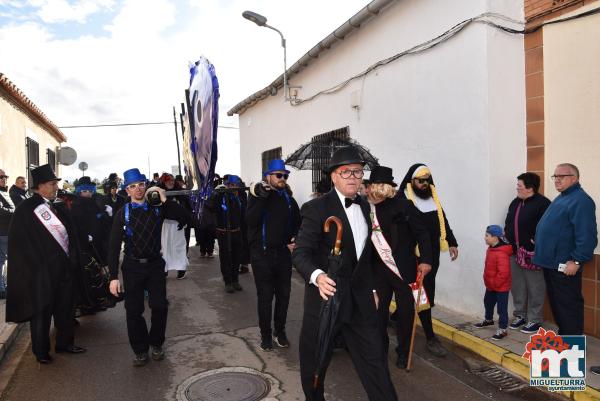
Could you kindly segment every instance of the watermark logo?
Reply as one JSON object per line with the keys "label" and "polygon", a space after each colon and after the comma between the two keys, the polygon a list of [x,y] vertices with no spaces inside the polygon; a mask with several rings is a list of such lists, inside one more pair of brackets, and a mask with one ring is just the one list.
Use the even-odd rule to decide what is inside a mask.
{"label": "watermark logo", "polygon": [[531,336],[525,347],[525,352],[522,356],[530,361],[530,386],[545,387],[550,391],[585,391],[586,359],[586,337],[582,335],[570,335],[560,336],[553,331],[540,328],[537,333]]}

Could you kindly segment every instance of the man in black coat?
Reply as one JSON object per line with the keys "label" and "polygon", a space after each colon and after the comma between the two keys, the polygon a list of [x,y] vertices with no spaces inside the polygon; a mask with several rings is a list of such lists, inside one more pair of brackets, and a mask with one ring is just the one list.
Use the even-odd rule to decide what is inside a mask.
{"label": "man in black coat", "polygon": [[24,176],[18,176],[15,181],[15,184],[11,186],[9,190],[9,194],[16,208],[24,199],[25,201],[29,196],[27,192],[27,185]]}
{"label": "man in black coat", "polygon": [[[356,195],[362,180],[364,162],[355,148],[346,147],[335,151],[328,169],[334,186],[330,192],[306,203],[302,208],[302,224],[296,239],[296,245],[293,255],[293,263],[305,280],[304,314],[300,338],[300,364],[302,386],[307,400],[324,401],[324,384],[325,374],[320,375],[317,389],[313,389],[313,376],[317,367],[316,351],[320,309],[323,301],[334,294],[337,288],[345,287],[345,291],[340,291],[340,309],[335,331],[342,335],[360,379],[371,401],[397,400],[396,393],[390,378],[386,354],[383,349],[382,338],[378,330],[377,307],[378,300],[374,290],[372,259],[371,230],[368,203]],[[322,227],[329,216],[336,216],[343,222],[342,251],[342,268],[336,284],[328,275],[328,258],[335,243],[336,233],[334,229],[325,234]]]}
{"label": "man in black coat", "polygon": [[21,322],[30,321],[32,349],[38,361],[44,364],[51,363],[49,331],[52,316],[56,330],[55,352],[80,353],[86,350],[74,345],[73,277],[79,261],[75,228],[63,204],[54,204],[59,180],[54,174],[51,167],[47,164],[32,170],[34,195],[22,202],[15,212],[8,235],[8,287],[6,309],[6,322]]}
{"label": "man in black coat", "polygon": [[[290,347],[285,328],[291,289],[291,279],[292,269],[291,252],[294,240],[300,226],[300,215],[298,206],[287,183],[289,173],[282,159],[270,160],[267,170],[263,174],[263,181],[251,186],[246,219],[252,267],[257,293],[259,325],[261,333],[261,349],[268,352],[273,349],[273,333],[276,345],[283,348]],[[272,334],[271,320],[272,316],[274,329]],[[273,314],[273,299],[276,299]]]}

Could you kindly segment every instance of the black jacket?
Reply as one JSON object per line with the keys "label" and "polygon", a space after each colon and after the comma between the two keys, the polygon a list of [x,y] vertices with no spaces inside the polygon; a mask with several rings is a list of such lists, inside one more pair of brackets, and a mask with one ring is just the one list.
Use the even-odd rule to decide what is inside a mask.
{"label": "black jacket", "polygon": [[40,195],[35,194],[30,198],[24,200],[15,213],[10,228],[8,238],[8,260],[6,318],[6,322],[22,322],[30,320],[33,315],[39,313],[53,303],[59,283],[66,278],[73,278],[80,266],[77,237],[74,225],[64,203],[55,204],[55,213],[67,230],[69,241],[69,256],[67,256],[61,247],[35,215],[34,210],[45,201]]}
{"label": "black jacket", "polygon": [[371,228],[369,213],[369,207],[366,201],[361,202],[361,207],[368,229],[368,235],[362,254],[357,256],[355,250],[354,239],[350,225],[343,206],[335,190],[333,189],[326,194],[304,204],[301,211],[302,223],[296,239],[296,246],[292,255],[293,264],[305,280],[304,313],[318,316],[322,301],[317,287],[309,282],[312,273],[317,269],[328,271],[329,256],[335,244],[336,230],[333,226],[329,233],[323,232],[323,226],[327,218],[331,216],[336,216],[341,219],[343,225],[342,248],[342,273],[347,283],[346,290],[342,292],[338,281],[338,289],[341,293],[340,316],[342,322],[369,323],[376,321],[376,308],[373,295],[374,284],[372,262],[372,244],[370,240]]}
{"label": "black jacket", "polygon": [[[266,248],[282,248],[288,245],[296,237],[300,224],[300,213],[298,205],[296,201],[292,196],[288,189],[281,191],[272,190],[266,198],[255,197],[251,193],[248,198],[248,205],[246,215],[247,232],[250,249],[254,251],[260,251]],[[265,234],[263,239],[263,224]]]}
{"label": "black jacket", "polygon": [[6,236],[8,233],[9,226],[16,207],[13,203],[9,195],[8,191],[4,190],[4,191],[0,190],[0,236]]}
{"label": "black jacket", "polygon": [[104,197],[103,201],[104,205],[110,206],[112,208],[113,218],[119,210],[123,207],[126,202],[126,198],[118,194],[115,195],[114,201],[110,193],[106,195],[104,195]]}
{"label": "black jacket", "polygon": [[213,192],[207,203],[207,207],[213,214],[216,224],[216,228],[224,230],[237,230],[241,228],[242,214],[242,204],[240,199],[235,192]]}
{"label": "black jacket", "polygon": [[517,198],[514,199],[509,206],[505,222],[505,236],[513,247],[513,251],[516,252],[515,220],[515,216],[518,205],[520,204],[518,227],[519,229],[519,244],[529,251],[533,251],[535,247],[532,241],[534,239],[537,225],[543,215],[551,202],[548,198],[538,193],[524,200]]}
{"label": "black jacket", "polygon": [[378,221],[381,227],[383,234],[391,249],[395,261],[403,280],[399,279],[382,261],[376,249],[373,250],[374,265],[376,288],[381,284],[389,282],[396,287],[416,281],[416,273],[417,259],[415,253],[415,247],[418,242],[420,254],[419,263],[432,264],[432,255],[431,242],[428,231],[423,220],[423,216],[409,200],[397,198],[387,199],[375,206]]}
{"label": "black jacket", "polygon": [[23,200],[27,199],[27,191],[20,188],[14,185],[12,185],[9,190],[9,194],[16,208]]}

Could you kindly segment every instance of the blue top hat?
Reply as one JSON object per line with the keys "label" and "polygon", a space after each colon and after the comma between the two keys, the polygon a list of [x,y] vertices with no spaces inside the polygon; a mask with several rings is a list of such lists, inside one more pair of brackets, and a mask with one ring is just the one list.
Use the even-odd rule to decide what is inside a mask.
{"label": "blue top hat", "polygon": [[146,182],[147,180],[145,175],[140,173],[139,169],[135,168],[133,168],[124,172],[124,184],[122,184],[126,187],[133,183],[142,182]]}
{"label": "blue top hat", "polygon": [[275,159],[270,161],[269,161],[267,170],[262,174],[266,176],[276,171],[282,171],[289,175],[290,171],[285,168],[285,163],[283,160],[279,159]]}

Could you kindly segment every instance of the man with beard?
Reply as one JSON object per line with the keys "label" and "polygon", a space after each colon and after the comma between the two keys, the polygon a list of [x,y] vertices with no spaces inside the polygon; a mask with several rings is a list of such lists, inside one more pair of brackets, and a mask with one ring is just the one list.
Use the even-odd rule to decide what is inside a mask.
{"label": "man with beard", "polygon": [[74,320],[72,304],[73,296],[73,275],[78,266],[79,260],[75,228],[64,205],[54,203],[60,178],[56,177],[50,165],[46,164],[32,170],[34,196],[23,201],[14,214],[8,237],[8,288],[6,308],[6,322],[30,322],[32,350],[39,363],[46,364],[51,363],[53,359],[49,354],[50,346],[50,324],[53,316],[56,330],[56,352],[81,353],[86,350],[74,345]]}
{"label": "man with beard", "polygon": [[[300,225],[300,217],[299,208],[287,183],[290,171],[286,170],[284,161],[279,159],[269,161],[267,170],[263,172],[263,181],[251,186],[246,219],[252,267],[257,293],[259,326],[261,334],[261,349],[268,352],[273,350],[273,333],[277,345],[283,349],[290,346],[285,330],[291,287],[292,262],[291,257],[294,240]],[[272,330],[272,317],[274,325],[274,334]],[[273,311],[273,302],[275,298],[274,314]]]}
{"label": "man with beard", "polygon": [[[430,170],[425,164],[417,163],[410,167],[396,195],[411,200],[422,213],[431,240],[432,256],[432,268],[430,273],[426,275],[423,281],[423,286],[429,298],[431,307],[434,307],[435,291],[435,280],[439,266],[440,251],[449,251],[450,257],[453,262],[458,256],[458,245],[439,200]],[[447,352],[433,331],[431,308],[418,313],[427,339],[427,348],[429,352],[438,357],[445,357]]]}
{"label": "man with beard", "polygon": [[9,190],[9,194],[16,208],[23,200],[29,198],[27,191],[27,185],[24,177],[20,176],[16,178],[14,186],[13,184]]}

